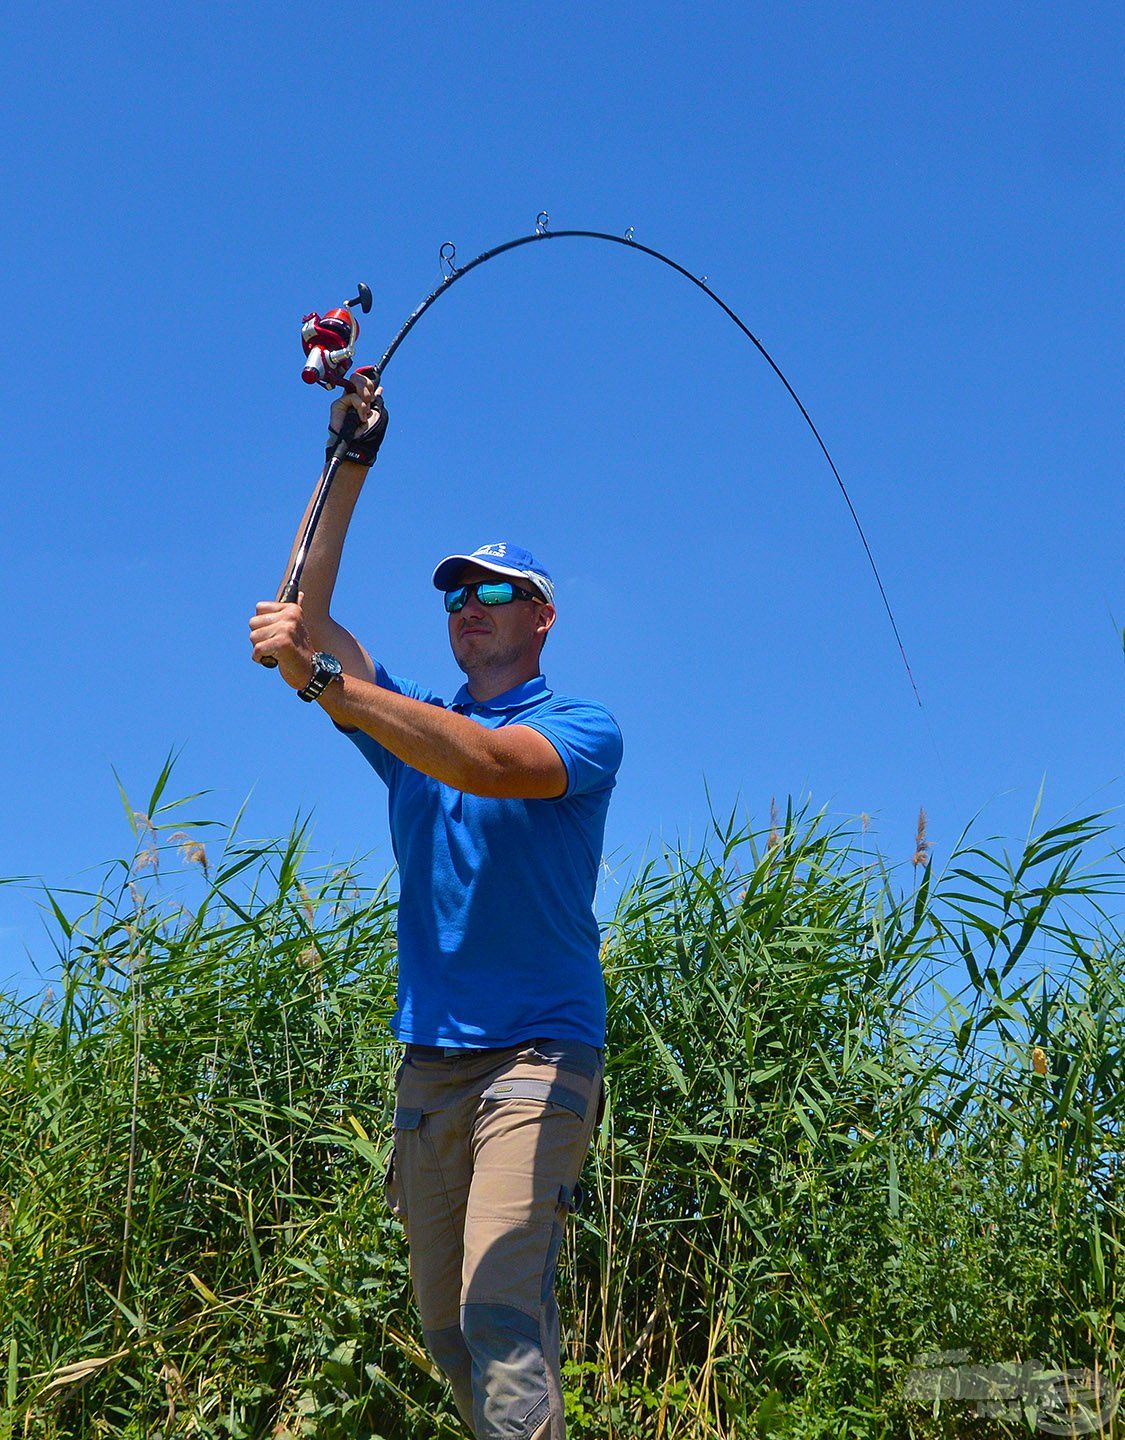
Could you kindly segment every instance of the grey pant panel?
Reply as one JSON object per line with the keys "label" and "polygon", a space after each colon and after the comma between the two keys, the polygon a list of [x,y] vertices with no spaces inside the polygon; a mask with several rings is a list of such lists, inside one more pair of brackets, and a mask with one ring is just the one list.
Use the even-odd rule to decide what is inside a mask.
{"label": "grey pant panel", "polygon": [[550,1413],[547,1368],[538,1321],[509,1306],[494,1304],[468,1304],[462,1307],[461,1328],[472,1362],[473,1422],[475,1435],[483,1440],[526,1440]]}
{"label": "grey pant panel", "polygon": [[459,1322],[437,1330],[424,1330],[423,1335],[427,1348],[435,1362],[450,1381],[459,1414],[467,1426],[474,1431],[472,1371],[473,1361]]}

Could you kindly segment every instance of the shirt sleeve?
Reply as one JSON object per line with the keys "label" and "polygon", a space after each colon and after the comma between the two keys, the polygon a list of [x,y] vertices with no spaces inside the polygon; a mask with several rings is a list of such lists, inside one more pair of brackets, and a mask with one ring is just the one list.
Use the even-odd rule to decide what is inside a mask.
{"label": "shirt sleeve", "polygon": [[549,705],[537,710],[535,715],[514,721],[544,735],[556,749],[566,768],[568,781],[566,792],[553,799],[564,800],[574,796],[613,788],[623,753],[623,739],[617,722],[607,709],[596,702],[559,698]]}
{"label": "shirt sleeve", "polygon": [[[389,787],[405,767],[405,763],[379,742],[358,728],[345,726],[332,719],[333,726],[351,741]],[[390,674],[381,662],[375,661],[375,683],[380,686],[419,701],[445,708],[445,701],[433,692],[411,680]]]}

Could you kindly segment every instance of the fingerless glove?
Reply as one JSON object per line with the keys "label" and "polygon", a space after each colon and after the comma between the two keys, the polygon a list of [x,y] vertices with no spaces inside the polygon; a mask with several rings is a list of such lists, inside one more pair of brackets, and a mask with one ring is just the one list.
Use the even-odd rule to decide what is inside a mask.
{"label": "fingerless glove", "polygon": [[[342,458],[347,461],[367,467],[374,463],[388,425],[388,413],[381,397],[376,401],[369,421],[348,439],[348,446]],[[330,423],[326,448],[326,463],[330,461],[342,435]],[[345,419],[357,413],[350,407],[344,411]]]}

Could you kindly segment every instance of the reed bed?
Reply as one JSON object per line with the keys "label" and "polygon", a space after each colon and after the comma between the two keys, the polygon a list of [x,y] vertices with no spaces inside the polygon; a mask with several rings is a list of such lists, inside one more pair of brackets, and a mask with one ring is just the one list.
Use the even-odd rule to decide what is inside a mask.
{"label": "reed bed", "polygon": [[[790,808],[759,833],[730,817],[691,855],[672,848],[637,871],[605,927],[610,1104],[584,1175],[590,1198],[573,1223],[560,1273],[569,1433],[577,1440],[662,1440],[1117,1433],[1120,1192],[1125,945],[1118,917],[1123,867],[1099,815],[1032,829],[1017,854],[963,837],[938,874],[922,826],[913,865],[889,869],[865,831]],[[390,881],[364,889],[350,870],[312,864],[302,821],[282,841],[248,841],[231,825],[184,820],[184,801],[164,800],[170,764],[141,812],[125,801],[137,844],[94,891],[47,893],[61,972],[54,994],[29,1004],[8,996],[0,1013],[0,1437],[452,1437],[465,1433],[419,1339],[401,1232],[384,1207],[381,1186],[390,1140],[395,901]],[[918,1392],[919,1365],[944,1360],[1024,1369],[1014,1395],[980,1399]]]}

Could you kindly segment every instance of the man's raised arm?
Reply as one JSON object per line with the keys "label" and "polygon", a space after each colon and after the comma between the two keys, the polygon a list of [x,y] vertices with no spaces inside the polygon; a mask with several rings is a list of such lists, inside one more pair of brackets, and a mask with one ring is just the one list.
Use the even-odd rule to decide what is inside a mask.
{"label": "man's raised arm", "polygon": [[[330,605],[338,574],[343,546],[358,498],[368,473],[367,465],[342,461],[330,489],[302,571],[303,613],[305,624],[315,647],[338,656],[346,673],[369,681],[374,679],[374,667],[366,650],[345,627],[330,616]],[[367,375],[357,374],[353,378],[357,393],[339,398],[331,408],[331,428],[337,433],[349,408],[358,410],[363,424],[357,438],[369,450],[373,459],[385,432],[388,414],[382,403],[382,392]],[[294,541],[285,573],[291,568],[317,492],[315,486]]]}

